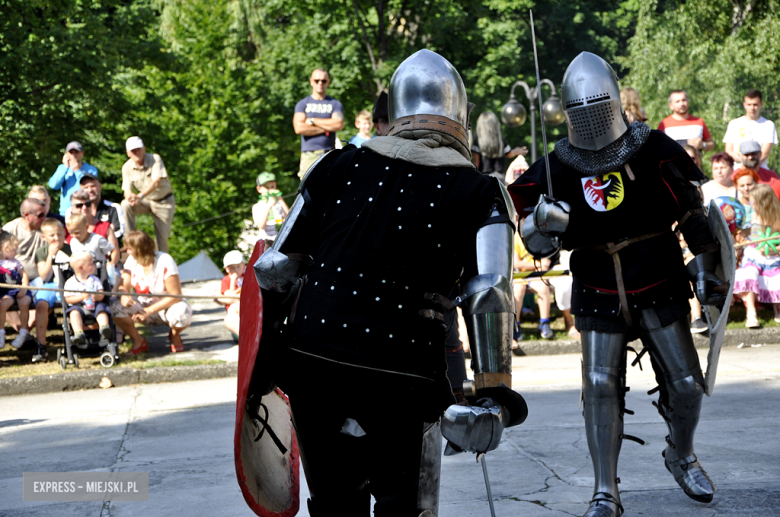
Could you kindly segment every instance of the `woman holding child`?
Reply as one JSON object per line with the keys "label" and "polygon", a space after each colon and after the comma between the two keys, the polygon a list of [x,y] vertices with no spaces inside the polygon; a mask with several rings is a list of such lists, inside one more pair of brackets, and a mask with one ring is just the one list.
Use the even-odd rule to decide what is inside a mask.
{"label": "woman holding child", "polygon": [[[184,299],[152,296],[144,296],[134,297],[123,295],[111,307],[115,322],[134,342],[129,354],[136,355],[148,350],[148,345],[135,328],[135,323],[142,323],[148,325],[166,325],[171,328],[168,335],[172,352],[182,352],[184,348],[180,335],[192,322],[193,310]],[[177,264],[169,254],[155,251],[155,243],[149,235],[141,231],[131,231],[124,237],[128,255],[118,289],[118,294],[129,293],[133,290],[139,294],[161,294],[182,295]]]}

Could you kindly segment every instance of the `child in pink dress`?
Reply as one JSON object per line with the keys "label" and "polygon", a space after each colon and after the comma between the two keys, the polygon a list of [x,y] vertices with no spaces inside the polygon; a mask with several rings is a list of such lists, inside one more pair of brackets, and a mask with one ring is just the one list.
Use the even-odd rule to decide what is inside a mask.
{"label": "child in pink dress", "polygon": [[[775,321],[780,322],[780,256],[777,250],[767,243],[746,246],[740,268],[736,270],[734,293],[743,293],[747,308],[746,328],[760,328],[757,317],[756,302],[773,304]],[[767,234],[767,229],[770,235],[780,231],[780,202],[769,185],[756,185],[749,194],[753,203],[752,222],[750,241],[763,239]]]}

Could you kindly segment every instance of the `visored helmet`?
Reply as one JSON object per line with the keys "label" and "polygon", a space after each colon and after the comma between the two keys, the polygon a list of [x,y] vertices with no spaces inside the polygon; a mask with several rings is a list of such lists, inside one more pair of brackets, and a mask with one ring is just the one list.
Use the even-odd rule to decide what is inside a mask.
{"label": "visored helmet", "polygon": [[388,103],[390,124],[388,136],[409,129],[428,129],[444,133],[456,137],[468,150],[468,123],[469,109],[465,87],[459,74],[452,64],[437,53],[427,50],[420,50],[405,60],[394,73],[390,81]]}
{"label": "visored helmet", "polygon": [[628,129],[620,97],[620,89],[617,77],[611,66],[600,57],[588,52],[583,52],[574,59],[565,72],[561,89],[563,105],[569,131],[569,140],[572,146],[582,149],[597,151],[612,143],[624,134]]}

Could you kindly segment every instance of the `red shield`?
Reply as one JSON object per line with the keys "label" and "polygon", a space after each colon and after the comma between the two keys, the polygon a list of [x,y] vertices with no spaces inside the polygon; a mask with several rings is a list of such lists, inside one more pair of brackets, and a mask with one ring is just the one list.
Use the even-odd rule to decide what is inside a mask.
{"label": "red shield", "polygon": [[278,388],[260,400],[264,409],[262,415],[286,450],[284,455],[266,430],[261,433],[246,408],[249,387],[257,357],[263,353],[261,341],[263,317],[263,300],[252,267],[264,250],[264,241],[257,242],[248,266],[249,270],[244,277],[240,302],[240,329],[236,420],[234,440],[234,453],[237,477],[244,498],[250,508],[258,515],[264,517],[293,517],[299,511],[299,453],[290,415],[289,400]]}

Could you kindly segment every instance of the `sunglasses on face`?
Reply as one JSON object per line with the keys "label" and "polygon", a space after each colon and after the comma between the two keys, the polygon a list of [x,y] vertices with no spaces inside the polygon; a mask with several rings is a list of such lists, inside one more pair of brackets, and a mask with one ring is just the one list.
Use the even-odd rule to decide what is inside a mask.
{"label": "sunglasses on face", "polygon": [[91,207],[92,206],[92,202],[90,201],[88,201],[84,203],[77,203],[74,205],[76,209],[80,209],[85,206],[87,207]]}
{"label": "sunglasses on face", "polygon": [[32,215],[39,219],[41,219],[45,218],[46,214],[44,213],[40,213],[36,214],[32,213],[28,213],[24,215]]}
{"label": "sunglasses on face", "polygon": [[328,79],[312,79],[313,82],[318,83],[323,83],[327,84],[328,83]]}

